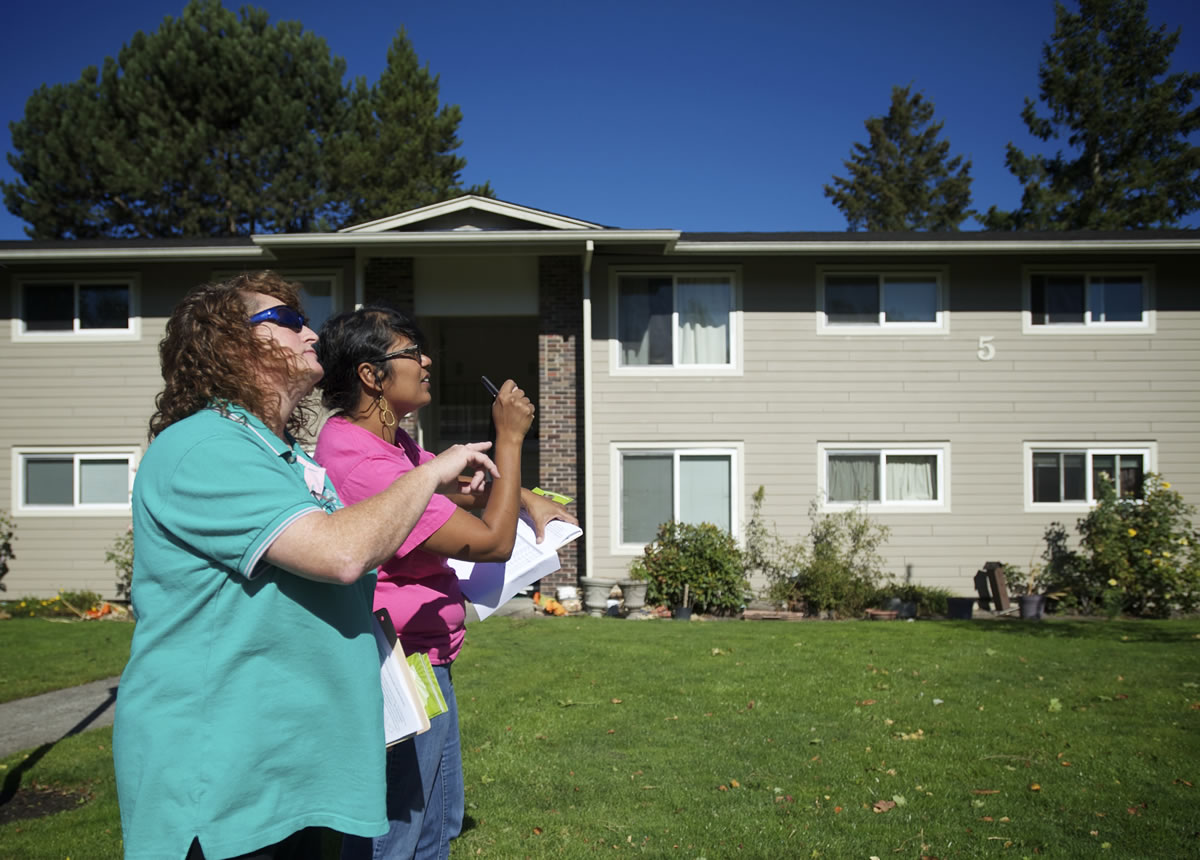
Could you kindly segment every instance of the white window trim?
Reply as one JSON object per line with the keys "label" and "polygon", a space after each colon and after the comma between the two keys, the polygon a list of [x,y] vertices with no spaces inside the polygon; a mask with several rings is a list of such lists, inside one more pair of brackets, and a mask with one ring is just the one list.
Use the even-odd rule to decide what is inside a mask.
{"label": "white window trim", "polygon": [[[76,273],[60,273],[55,275],[23,276],[14,280],[12,301],[13,311],[11,324],[12,340],[18,342],[108,341],[137,341],[141,338],[140,275],[133,273],[106,273],[102,274]],[[78,329],[78,316],[75,317],[73,331],[27,331],[24,316],[24,297],[26,287],[41,284],[59,284],[72,283],[76,291],[76,304],[79,284],[125,286],[129,288],[129,318],[127,327],[120,329]]]}
{"label": "white window trim", "polygon": [[[876,268],[864,267],[818,266],[816,272],[816,326],[818,335],[936,335],[950,333],[948,266],[918,267],[898,265]],[[877,277],[881,292],[884,278],[891,276],[927,276],[935,279],[937,286],[937,308],[934,322],[886,322],[884,318],[884,304],[880,302],[879,321],[874,324],[830,324],[827,319],[825,308],[826,278],[830,275],[868,276]]]}
{"label": "white window trim", "polygon": [[[1152,267],[1117,267],[1060,265],[1046,266],[1027,265],[1022,267],[1022,323],[1023,333],[1041,336],[1050,335],[1063,335],[1152,334],[1156,332],[1155,292]],[[1083,323],[1034,324],[1032,320],[1031,299],[1031,280],[1033,276],[1043,274],[1076,274],[1084,276],[1087,290],[1093,277],[1108,276],[1136,275],[1142,278],[1143,319],[1139,322],[1092,322],[1090,304],[1085,309]]]}
{"label": "white window trim", "polygon": [[[742,376],[744,364],[742,328],[743,324],[741,266],[725,266],[716,268],[672,268],[612,267],[609,273],[610,348],[609,353],[610,376]],[[619,331],[619,280],[621,276],[671,277],[675,279],[689,277],[727,276],[731,283],[731,308],[729,318],[730,363],[718,365],[681,364],[641,366],[622,366],[621,361]],[[674,335],[678,328],[678,313],[673,309],[673,351],[678,348],[678,340]]]}
{"label": "white window trim", "polygon": [[1024,511],[1029,512],[1086,513],[1095,507],[1095,503],[1089,501],[1033,502],[1033,491],[1032,459],[1034,452],[1083,453],[1087,455],[1085,466],[1086,495],[1090,501],[1093,495],[1092,474],[1092,456],[1111,454],[1139,454],[1143,456],[1143,473],[1157,472],[1157,444],[1153,442],[1105,443],[1093,441],[1025,441],[1023,445],[1022,461],[1024,473],[1023,481]]}
{"label": "white window trim", "polygon": [[[910,513],[951,512],[951,506],[949,473],[951,462],[951,442],[817,442],[817,470],[822,511],[835,512],[861,508],[872,513]],[[828,458],[831,453],[878,453],[883,457],[888,454],[907,455],[932,455],[936,457],[937,479],[937,500],[838,502],[829,502],[826,483],[828,474]],[[881,467],[881,479],[886,487],[886,468]]]}
{"label": "white window trim", "polygon": [[[610,511],[610,553],[615,556],[634,556],[642,554],[646,544],[621,542],[622,508],[622,454],[633,452],[674,452],[674,475],[678,474],[679,455],[721,455],[730,457],[730,479],[731,531],[734,539],[740,543],[742,539],[743,502],[742,498],[741,465],[744,455],[744,442],[717,442],[707,443],[685,442],[611,442],[609,446],[610,474],[610,485],[613,489]],[[674,480],[673,511],[679,511],[679,480]]]}
{"label": "white window trim", "polygon": [[[25,504],[25,478],[24,461],[29,456],[50,455],[62,458],[69,456],[74,460],[73,474],[78,475],[78,461],[89,459],[110,459],[127,457],[129,462],[129,488],[131,493],[135,473],[140,459],[141,446],[31,446],[13,447],[11,459],[12,491],[12,509],[15,514],[32,517],[79,517],[128,516],[131,510],[128,498],[124,504],[99,504],[83,505],[77,504],[58,506]],[[73,490],[76,500],[79,492],[78,481],[73,478]]]}

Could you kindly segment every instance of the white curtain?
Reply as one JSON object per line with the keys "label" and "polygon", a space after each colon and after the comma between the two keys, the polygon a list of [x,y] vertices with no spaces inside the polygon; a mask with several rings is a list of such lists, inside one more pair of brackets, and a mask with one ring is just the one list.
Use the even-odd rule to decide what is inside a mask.
{"label": "white curtain", "polygon": [[679,360],[681,364],[727,364],[729,360],[729,338],[730,286],[728,282],[717,282],[696,278],[680,278],[677,285],[677,301],[680,345]]}
{"label": "white curtain", "polygon": [[886,464],[887,494],[890,501],[929,501],[936,500],[936,457],[931,455],[888,455]]}
{"label": "white curtain", "polygon": [[879,501],[879,456],[875,454],[830,454],[828,460],[828,481],[827,490],[828,500],[833,502]]}

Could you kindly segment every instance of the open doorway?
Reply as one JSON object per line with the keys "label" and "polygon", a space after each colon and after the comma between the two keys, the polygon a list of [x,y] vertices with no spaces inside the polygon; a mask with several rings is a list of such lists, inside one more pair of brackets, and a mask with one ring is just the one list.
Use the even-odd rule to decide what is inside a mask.
{"label": "open doorway", "polygon": [[[433,360],[431,371],[433,398],[431,405],[418,413],[423,448],[437,453],[456,443],[495,439],[491,421],[491,399],[481,383],[481,376],[486,375],[498,386],[511,377],[539,407],[538,337],[539,322],[537,317],[490,316],[486,317],[421,317],[418,322],[426,338],[426,350]],[[522,450],[522,486],[531,487],[537,484],[539,472],[539,421],[535,418]]]}

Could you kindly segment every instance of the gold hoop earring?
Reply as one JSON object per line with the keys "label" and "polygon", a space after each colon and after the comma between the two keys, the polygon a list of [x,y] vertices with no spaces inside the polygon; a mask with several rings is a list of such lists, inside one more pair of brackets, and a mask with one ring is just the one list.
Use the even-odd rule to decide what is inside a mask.
{"label": "gold hoop earring", "polygon": [[383,395],[381,395],[377,398],[376,405],[380,415],[380,419],[383,425],[388,428],[394,428],[398,423],[395,415],[391,410]]}

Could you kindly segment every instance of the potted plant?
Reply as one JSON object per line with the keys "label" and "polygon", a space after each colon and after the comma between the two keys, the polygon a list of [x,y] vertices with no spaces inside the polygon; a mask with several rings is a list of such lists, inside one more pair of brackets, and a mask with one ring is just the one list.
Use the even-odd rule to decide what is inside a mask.
{"label": "potted plant", "polygon": [[1028,620],[1041,620],[1045,611],[1046,595],[1038,592],[1043,572],[1043,565],[1033,561],[1026,572],[1016,566],[1005,567],[1006,580],[1012,595],[1016,597],[1021,618]]}

